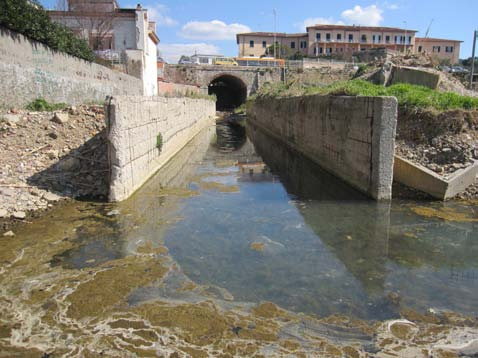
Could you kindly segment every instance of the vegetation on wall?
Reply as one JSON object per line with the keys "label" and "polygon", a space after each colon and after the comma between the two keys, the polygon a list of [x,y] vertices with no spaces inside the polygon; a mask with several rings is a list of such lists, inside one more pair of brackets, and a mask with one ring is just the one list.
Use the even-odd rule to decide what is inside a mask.
{"label": "vegetation on wall", "polygon": [[426,87],[407,84],[397,84],[387,87],[373,84],[363,80],[353,80],[351,81],[341,81],[325,87],[310,87],[298,86],[292,83],[286,84],[282,83],[278,84],[272,84],[265,86],[259,90],[258,97],[283,97],[318,94],[327,95],[368,96],[393,96],[397,98],[400,107],[405,108],[412,109],[416,108],[442,111],[454,109],[478,109],[478,97],[472,97],[464,96],[451,92],[443,93]]}
{"label": "vegetation on wall", "polygon": [[22,34],[31,39],[42,43],[50,47],[55,50],[61,51],[88,61],[94,61],[95,55],[89,47],[87,42],[75,36],[69,29],[62,25],[51,21],[47,12],[37,0],[0,0],[0,25],[15,32]]}
{"label": "vegetation on wall", "polygon": [[158,133],[156,140],[156,147],[159,151],[161,154],[163,144],[163,140],[162,135],[161,133]]}
{"label": "vegetation on wall", "polygon": [[66,108],[68,105],[64,103],[50,103],[45,100],[41,98],[39,98],[29,103],[26,107],[26,109],[33,111],[51,111],[60,110]]}

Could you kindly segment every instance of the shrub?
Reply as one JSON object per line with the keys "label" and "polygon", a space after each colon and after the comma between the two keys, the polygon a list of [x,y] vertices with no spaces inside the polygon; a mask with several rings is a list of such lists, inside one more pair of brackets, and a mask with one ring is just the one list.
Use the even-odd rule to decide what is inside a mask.
{"label": "shrub", "polygon": [[95,59],[95,55],[89,47],[87,42],[75,36],[69,29],[62,25],[51,21],[47,12],[37,0],[0,0],[0,25],[11,30],[22,34],[31,39],[42,43],[54,49],[91,62]]}
{"label": "shrub", "polygon": [[67,104],[63,103],[50,104],[45,100],[41,98],[39,98],[29,103],[26,107],[26,109],[33,111],[52,111],[59,110],[63,109],[67,107]]}
{"label": "shrub", "polygon": [[161,152],[163,144],[163,140],[162,135],[161,133],[158,133],[156,140],[156,147],[159,151],[160,152]]}
{"label": "shrub", "polygon": [[443,93],[426,87],[408,84],[396,84],[389,87],[385,87],[362,80],[353,80],[351,81],[342,81],[323,87],[307,87],[280,83],[264,86],[259,90],[258,97],[285,97],[290,96],[319,94],[328,95],[367,96],[393,96],[397,98],[399,105],[403,108],[423,108],[441,111],[453,109],[478,109],[478,97],[469,97],[450,92]]}

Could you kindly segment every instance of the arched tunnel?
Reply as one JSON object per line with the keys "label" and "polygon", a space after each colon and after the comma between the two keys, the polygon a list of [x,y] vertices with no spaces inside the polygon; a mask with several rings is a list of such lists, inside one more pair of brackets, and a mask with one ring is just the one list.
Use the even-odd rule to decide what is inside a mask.
{"label": "arched tunnel", "polygon": [[247,95],[247,85],[240,79],[231,75],[221,75],[212,80],[208,87],[208,94],[215,94],[217,98],[216,107],[217,111],[230,111],[238,107],[246,101]]}

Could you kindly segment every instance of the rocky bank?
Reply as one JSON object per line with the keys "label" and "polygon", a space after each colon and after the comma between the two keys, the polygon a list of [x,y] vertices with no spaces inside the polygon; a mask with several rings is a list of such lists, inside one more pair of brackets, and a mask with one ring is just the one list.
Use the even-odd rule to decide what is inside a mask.
{"label": "rocky bank", "polygon": [[108,188],[108,166],[105,130],[104,108],[100,106],[90,106],[71,107],[55,112],[37,112],[13,109],[4,114],[0,114],[0,222],[3,221],[3,230],[7,228],[6,222],[13,220],[27,220],[31,213],[40,209],[48,209],[54,203],[66,198],[74,198],[105,199]]}

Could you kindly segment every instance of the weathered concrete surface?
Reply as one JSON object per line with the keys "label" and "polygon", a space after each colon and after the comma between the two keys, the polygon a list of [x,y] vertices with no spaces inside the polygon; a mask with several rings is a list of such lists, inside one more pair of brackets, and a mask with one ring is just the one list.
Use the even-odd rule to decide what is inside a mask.
{"label": "weathered concrete surface", "polygon": [[390,97],[340,97],[315,95],[313,96],[271,99],[260,98],[248,106],[248,121],[264,130],[311,159],[328,171],[369,196],[378,200],[390,200],[391,196],[396,125],[397,121],[397,99]]}
{"label": "weathered concrete surface", "polygon": [[201,88],[206,94],[208,89],[209,84],[219,77],[228,76],[236,78],[243,82],[247,89],[247,95],[254,94],[265,82],[277,82],[281,80],[281,69],[277,68],[264,68],[236,66],[221,66],[199,65],[190,66],[180,65],[168,65],[164,66],[164,80],[169,82],[197,86]]}
{"label": "weathered concrete surface", "polygon": [[[202,99],[129,96],[119,96],[109,99],[107,115],[108,125],[108,148],[110,164],[110,201],[120,201],[126,199],[174,155],[180,150],[202,129],[213,122],[215,115],[215,101]],[[162,145],[158,149],[158,135],[161,136]]]}
{"label": "weathered concrete surface", "polygon": [[54,50],[38,42],[33,41],[21,35],[0,27],[0,106],[23,106],[38,98],[43,98],[50,102],[63,102],[71,104],[77,104],[103,101],[109,95],[118,95],[122,94],[137,95],[143,94],[143,86],[141,80],[125,74],[113,71],[103,66],[85,61]]}
{"label": "weathered concrete surface", "polygon": [[452,198],[473,184],[478,173],[478,161],[467,168],[456,171],[451,177],[445,178],[426,168],[420,165],[415,164],[406,159],[396,155],[394,163],[394,180],[412,188],[417,189],[428,194],[437,199],[444,200]]}
{"label": "weathered concrete surface", "polygon": [[437,89],[440,82],[440,76],[436,74],[422,70],[410,67],[397,66],[393,66],[391,70],[391,75],[387,85],[391,85],[399,83],[405,83],[427,87],[433,89]]}

